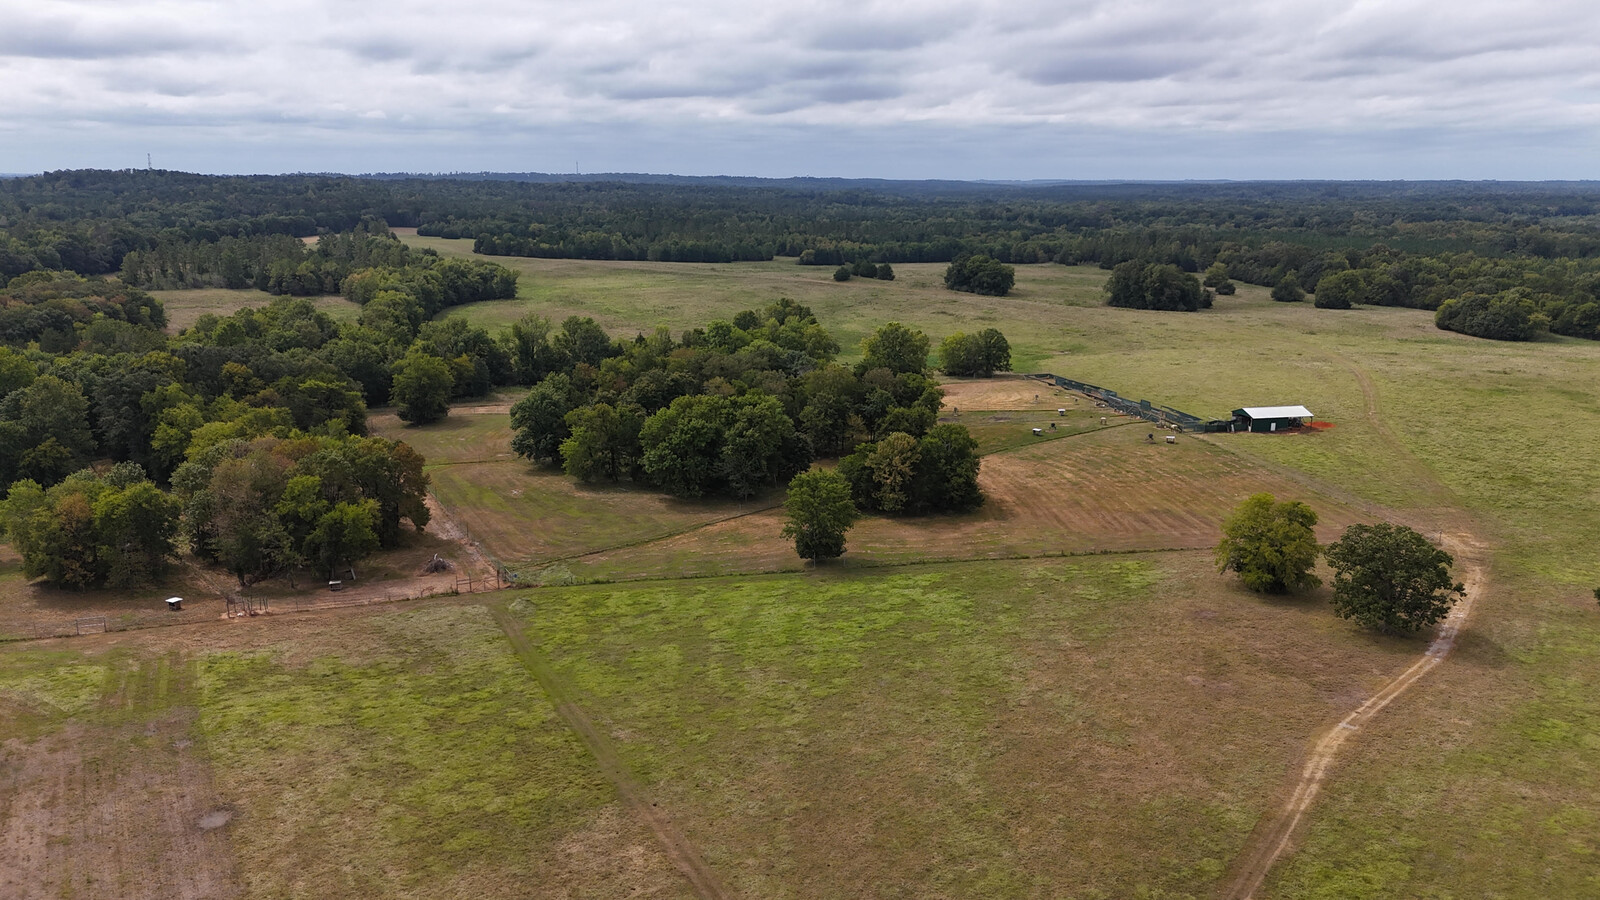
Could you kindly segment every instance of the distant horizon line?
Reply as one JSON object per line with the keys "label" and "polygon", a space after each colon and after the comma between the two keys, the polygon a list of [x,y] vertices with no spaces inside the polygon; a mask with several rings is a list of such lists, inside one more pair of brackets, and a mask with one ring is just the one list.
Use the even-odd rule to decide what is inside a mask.
{"label": "distant horizon line", "polygon": [[90,172],[121,173],[146,172],[216,178],[312,176],[372,180],[501,180],[555,183],[563,182],[648,181],[724,181],[757,183],[814,182],[902,184],[934,184],[1027,187],[1137,185],[1350,184],[1415,184],[1600,185],[1600,179],[1394,178],[1327,178],[1315,177],[1246,179],[1224,178],[1104,178],[1086,179],[1056,178],[1010,179],[980,178],[890,178],[878,176],[803,175],[769,176],[721,174],[715,175],[687,175],[671,173],[631,172],[560,173],[552,172],[484,170],[359,172],[318,171],[250,172],[221,173],[140,167],[57,169],[34,172],[0,173],[0,179],[23,179],[61,173]]}

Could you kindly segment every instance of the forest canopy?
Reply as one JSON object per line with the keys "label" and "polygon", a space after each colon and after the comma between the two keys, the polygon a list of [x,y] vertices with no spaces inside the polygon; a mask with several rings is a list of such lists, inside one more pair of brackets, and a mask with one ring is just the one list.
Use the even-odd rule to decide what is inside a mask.
{"label": "forest canopy", "polygon": [[[1449,299],[1526,287],[1539,315],[1534,329],[1600,340],[1600,185],[1589,183],[1421,182],[1265,182],[1209,184],[997,184],[824,179],[764,179],[506,174],[438,176],[202,176],[175,172],[86,170],[0,180],[0,285],[31,271],[69,271],[83,276],[122,274],[128,287],[250,286],[294,296],[337,292],[348,272],[365,267],[412,265],[418,255],[382,238],[389,228],[416,227],[419,234],[472,240],[478,254],[681,262],[789,259],[863,277],[869,264],[883,277],[885,264],[991,259],[973,279],[962,268],[951,286],[994,294],[1005,266],[1034,263],[1171,265],[1186,274],[1207,273],[1206,286],[1228,296],[1235,281],[1275,288],[1291,283],[1315,297],[1324,274],[1355,273],[1335,284],[1324,307],[1361,303],[1436,310]],[[319,235],[325,240],[308,249],[301,239]]]}

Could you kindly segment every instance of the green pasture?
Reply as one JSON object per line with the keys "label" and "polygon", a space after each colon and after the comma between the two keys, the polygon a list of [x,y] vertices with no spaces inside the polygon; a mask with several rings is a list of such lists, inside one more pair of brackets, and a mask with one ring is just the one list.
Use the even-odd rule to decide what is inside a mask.
{"label": "green pasture", "polygon": [[[990,411],[972,410],[960,417],[942,416],[940,422],[964,425],[978,442],[980,454],[1001,452],[1108,427],[1100,425],[1101,411],[1070,409],[1066,416],[1058,416],[1054,410],[1022,411]],[[1043,433],[1037,436],[1032,433],[1032,428],[1040,428]],[[1124,424],[1118,420],[1112,420],[1117,424]]]}
{"label": "green pasture", "polygon": [[[174,793],[205,794],[231,815],[231,850],[214,859],[149,860],[140,876],[171,885],[194,880],[204,863],[236,870],[244,896],[330,898],[476,896],[580,897],[691,896],[642,823],[635,820],[525,670],[490,615],[482,606],[439,606],[343,621],[278,620],[263,628],[214,634],[204,647],[173,654],[162,647],[171,635],[142,632],[112,654],[13,647],[0,655],[0,710],[8,715],[0,759],[7,774],[51,766],[66,783],[97,782],[107,770],[144,791],[127,799],[145,806],[139,837],[125,845],[91,845],[93,827],[67,828],[80,815],[111,808],[117,786],[80,798],[55,797],[52,852],[61,862],[31,869],[61,883],[60,896],[111,896],[81,872],[88,858],[147,859],[151,846],[200,840],[192,819],[168,823],[164,805]],[[7,801],[32,801],[25,780]]]}
{"label": "green pasture", "polygon": [[1593,688],[1600,665],[1600,618],[1591,594],[1526,578],[1504,578],[1483,598],[1456,654],[1430,676],[1430,685],[1405,696],[1373,724],[1372,731],[1350,744],[1329,779],[1296,854],[1286,859],[1260,896],[1290,900],[1355,897],[1388,900],[1437,897],[1527,898],[1600,896],[1600,699]]}
{"label": "green pasture", "polygon": [[822,570],[804,574],[540,590],[512,602],[526,633],[619,752],[737,895],[753,897],[1054,897],[1204,896],[1213,890],[1312,729],[1343,703],[1407,663],[1415,648],[1407,641],[1373,641],[1314,603],[1262,601],[1205,572],[1205,553],[942,565],[870,573]]}
{"label": "green pasture", "polygon": [[[338,628],[334,634],[206,654],[198,660],[200,717],[221,790],[241,806],[253,827],[240,846],[247,884],[256,896],[502,896],[530,889],[554,897],[556,883],[577,879],[590,897],[629,891],[627,866],[582,873],[583,857],[563,854],[563,845],[597,828],[605,840],[647,842],[637,823],[617,822],[616,793],[539,692],[484,608],[447,606],[367,619],[357,628]],[[259,761],[256,766],[227,766],[234,759]]]}

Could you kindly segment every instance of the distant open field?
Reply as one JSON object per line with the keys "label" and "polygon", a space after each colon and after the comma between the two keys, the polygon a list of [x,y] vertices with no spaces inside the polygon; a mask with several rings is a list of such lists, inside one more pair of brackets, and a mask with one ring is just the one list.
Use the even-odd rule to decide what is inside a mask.
{"label": "distant open field", "polygon": [[[168,332],[175,333],[191,326],[204,314],[229,315],[245,307],[259,307],[268,305],[276,297],[263,291],[216,289],[158,290],[149,293],[161,300],[168,318]],[[337,295],[307,298],[320,309],[339,321],[354,321],[359,315],[359,306]]]}

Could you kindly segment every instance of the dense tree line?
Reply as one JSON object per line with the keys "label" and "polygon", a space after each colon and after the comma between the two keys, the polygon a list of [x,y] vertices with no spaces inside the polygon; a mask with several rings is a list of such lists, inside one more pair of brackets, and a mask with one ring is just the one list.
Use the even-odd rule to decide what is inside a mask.
{"label": "dense tree line", "polygon": [[[457,318],[430,318],[450,305],[514,294],[516,274],[490,262],[364,253],[361,243],[400,244],[371,232],[324,237],[328,258],[379,264],[349,271],[339,286],[363,305],[358,321],[341,325],[305,299],[283,298],[227,316],[206,315],[176,337],[167,337],[161,302],[118,281],[42,271],[18,276],[0,294],[0,480],[18,500],[4,520],[30,572],[71,587],[127,584],[136,572],[159,576],[182,508],[182,534],[197,553],[224,564],[246,584],[308,563],[329,570],[396,541],[403,518],[421,527],[427,520],[421,459],[405,445],[365,437],[368,403],[387,402],[397,383],[404,387],[407,361],[427,359],[445,373],[445,397],[479,393],[517,378],[515,333],[496,337]],[[140,567],[108,549],[132,544],[107,538],[111,514],[141,520],[166,543],[144,550]],[[209,480],[217,469],[250,468],[249,490]],[[113,465],[121,474],[109,481],[84,467]],[[222,520],[212,519],[217,497],[229,497]]]}
{"label": "dense tree line", "polygon": [[[76,171],[0,180],[0,286],[28,271],[61,270],[86,275],[122,273],[126,284],[160,288],[193,285],[249,286],[294,295],[332,293],[354,269],[415,264],[360,257],[405,251],[394,242],[376,240],[385,227],[418,226],[425,233],[485,239],[482,252],[699,262],[791,256],[801,263],[832,267],[986,257],[1002,265],[1039,262],[1171,265],[1186,273],[1219,273],[1218,294],[1235,280],[1274,288],[1291,279],[1329,309],[1364,303],[1437,310],[1447,299],[1527,287],[1543,326],[1559,334],[1600,339],[1600,188],[1586,184],[1364,183],[1254,183],[1246,185],[986,185],[934,182],[726,179],[620,176],[579,179],[558,176],[362,177],[326,176],[217,177],[155,171]],[[349,246],[302,246],[296,238],[364,231],[366,236]],[[1337,276],[1327,300],[1318,296],[1324,276]]]}
{"label": "dense tree line", "polygon": [[85,278],[73,273],[39,270],[14,278],[0,293],[0,343],[19,348],[35,342],[46,352],[61,352],[73,349],[85,340],[104,345],[123,344],[141,346],[158,342],[167,320],[159,302],[145,292],[102,278]]}
{"label": "dense tree line", "polygon": [[870,262],[948,262],[963,254],[984,255],[1005,263],[1096,263],[1108,268],[1129,260],[1170,263],[1195,273],[1222,259],[1240,280],[1271,286],[1290,270],[1313,292],[1325,260],[1350,251],[1364,252],[1380,245],[1406,257],[1469,253],[1490,258],[1595,260],[1600,254],[1596,188],[1591,185],[1270,183],[1242,185],[1002,185],[834,180],[684,179],[613,176],[588,180],[490,176],[443,178],[312,176],[214,177],[155,171],[73,171],[0,181],[0,280],[42,267],[104,275],[121,270],[127,252],[156,255],[170,270],[188,244],[350,231],[372,220],[442,236],[487,239],[485,253],[702,261],[790,256],[818,266]]}

